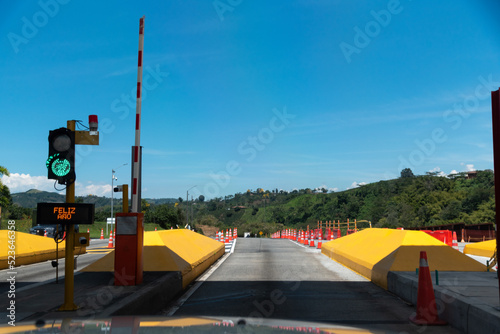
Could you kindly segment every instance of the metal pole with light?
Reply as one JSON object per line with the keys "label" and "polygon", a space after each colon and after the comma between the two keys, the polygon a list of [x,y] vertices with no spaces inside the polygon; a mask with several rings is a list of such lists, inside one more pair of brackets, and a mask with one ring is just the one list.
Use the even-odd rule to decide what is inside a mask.
{"label": "metal pole with light", "polygon": [[[74,311],[78,309],[77,305],[74,302],[74,264],[75,228],[74,224],[68,224],[66,234],[65,261],[65,269],[64,302],[58,311]],[[96,115],[89,115],[89,131],[75,131],[75,127],[76,121],[72,120],[67,120],[67,129],[75,133],[75,139],[74,144],[81,145],[99,145],[99,135],[97,130],[98,122]],[[73,180],[66,182],[66,203],[75,203],[75,177]]]}
{"label": "metal pole with light", "polygon": [[[111,219],[112,223],[114,221],[113,210],[113,205],[114,199],[113,195],[114,191],[114,180],[118,180],[117,179],[114,174],[116,171],[118,169],[126,165],[128,165],[128,163],[125,163],[114,169],[112,169],[112,179],[111,198]],[[106,234],[108,234],[108,224],[106,224]]]}
{"label": "metal pole with light", "polygon": [[186,200],[187,204],[186,202],[187,207],[186,208],[186,229],[189,224],[189,199],[188,195],[189,190],[190,190],[196,187],[196,185],[188,189],[186,193],[187,193],[186,196]]}

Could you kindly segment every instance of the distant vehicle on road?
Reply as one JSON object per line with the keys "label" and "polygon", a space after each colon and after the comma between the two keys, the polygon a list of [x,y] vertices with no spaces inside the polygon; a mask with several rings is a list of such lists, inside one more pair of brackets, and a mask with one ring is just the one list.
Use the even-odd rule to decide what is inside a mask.
{"label": "distant vehicle on road", "polygon": [[[57,231],[61,232],[60,239],[62,238],[65,229],[63,225],[59,225],[59,226],[58,230],[57,228],[58,225],[39,225],[32,227],[30,230],[30,234],[33,234],[43,236],[45,235],[45,230],[47,233],[47,237],[53,238],[56,232]],[[75,232],[79,232],[79,225],[75,225]]]}

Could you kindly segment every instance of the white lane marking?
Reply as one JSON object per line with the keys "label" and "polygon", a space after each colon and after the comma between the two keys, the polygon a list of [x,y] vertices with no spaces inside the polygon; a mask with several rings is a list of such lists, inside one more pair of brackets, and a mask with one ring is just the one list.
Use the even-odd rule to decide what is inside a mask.
{"label": "white lane marking", "polygon": [[234,239],[231,252],[227,253],[222,257],[221,261],[216,264],[198,278],[196,279],[196,283],[178,300],[176,304],[171,307],[165,312],[164,311],[163,316],[170,316],[174,315],[176,311],[180,308],[203,283],[205,281],[220,267],[229,256],[233,253],[234,249],[235,240]]}

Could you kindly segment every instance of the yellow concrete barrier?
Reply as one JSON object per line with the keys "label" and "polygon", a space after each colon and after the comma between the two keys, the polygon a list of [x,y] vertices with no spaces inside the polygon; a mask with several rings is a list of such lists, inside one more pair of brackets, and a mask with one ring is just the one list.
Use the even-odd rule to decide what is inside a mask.
{"label": "yellow concrete barrier", "polygon": [[478,242],[473,244],[469,244],[465,245],[464,250],[464,254],[468,254],[473,255],[486,257],[490,258],[493,256],[496,246],[496,240],[488,240],[490,241]]}
{"label": "yellow concrete barrier", "polygon": [[[143,271],[180,271],[183,278],[183,287],[185,287],[203,272],[219,258],[225,254],[225,246],[221,243],[197,233],[184,229],[175,229],[177,230],[153,231],[144,233],[143,266]],[[91,272],[114,271],[114,250],[108,254],[82,270]]]}
{"label": "yellow concrete barrier", "polygon": [[387,289],[387,275],[389,271],[415,271],[419,266],[420,251],[426,251],[430,270],[447,271],[486,271],[486,266],[481,264],[424,232],[373,228],[361,231],[323,244],[322,253],[327,256],[364,276],[383,288]]}
{"label": "yellow concrete barrier", "polygon": [[[53,238],[49,238],[41,236],[20,232],[15,232],[15,259],[15,265],[18,266],[41,262],[65,257],[65,241],[59,244],[58,255],[56,257],[56,244]],[[9,260],[13,260],[9,256],[8,230],[0,230],[0,269],[4,269],[8,268]],[[86,247],[77,247],[75,250],[75,255],[80,254],[84,254],[86,251]]]}

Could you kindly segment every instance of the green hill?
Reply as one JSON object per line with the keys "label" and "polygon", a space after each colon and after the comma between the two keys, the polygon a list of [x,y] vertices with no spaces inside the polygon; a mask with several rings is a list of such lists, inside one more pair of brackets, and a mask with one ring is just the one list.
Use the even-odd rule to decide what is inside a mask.
{"label": "green hill", "polygon": [[[43,191],[34,189],[30,189],[29,191],[11,194],[12,203],[24,208],[36,208],[37,202],[46,202],[53,203],[65,201],[65,195],[61,193]],[[111,205],[111,198],[107,197],[92,195],[85,196],[77,196],[75,202],[95,204],[96,208],[106,207]],[[151,204],[156,204],[175,203],[177,199],[169,198],[161,198],[159,199],[144,199]],[[121,194],[115,194],[114,199],[114,205],[121,205]]]}
{"label": "green hill", "polygon": [[65,202],[65,196],[58,193],[42,191],[34,189],[32,189],[25,192],[11,194],[11,196],[13,203],[18,205],[24,208],[36,208],[37,202],[51,202],[49,203],[58,202]]}
{"label": "green hill", "polygon": [[[315,192],[310,189],[303,189],[290,192],[257,190],[214,199],[209,201],[192,203],[194,222],[200,224],[216,225],[221,228],[232,227],[241,227],[254,233],[260,230],[270,232],[283,226],[302,228],[308,225],[316,226],[317,221],[338,220],[344,222],[348,219],[367,220],[377,227],[411,227],[447,224],[463,222],[467,224],[489,223],[495,221],[495,212],[493,174],[491,170],[477,172],[471,179],[465,173],[448,177],[442,177],[431,174],[420,176],[409,176],[387,181],[381,181],[336,193]],[[183,202],[181,209],[186,206]]]}
{"label": "green hill", "polygon": [[[474,224],[495,222],[495,211],[493,173],[490,169],[469,175],[465,173],[443,177],[431,174],[414,177],[412,173],[403,173],[401,178],[363,185],[357,188],[335,193],[328,193],[324,190],[301,189],[288,192],[275,189],[270,191],[259,188],[256,190],[212,199],[208,201],[198,200],[175,204],[176,199],[143,199],[142,206],[147,222],[159,224],[165,228],[178,225],[185,225],[187,209],[189,205],[189,221],[191,225],[209,225],[223,229],[235,227],[254,233],[262,232],[269,233],[286,226],[292,228],[304,228],[308,225],[316,226],[317,221],[339,220],[343,222],[354,219],[371,221],[374,227],[415,227],[459,223]],[[60,194],[35,190],[30,190],[24,193],[12,194],[13,203],[25,208],[35,208],[37,202],[64,202],[64,196]],[[91,203],[96,204],[96,221],[103,221],[110,216],[110,198],[94,196],[77,197],[76,202]],[[114,201],[114,212],[121,211],[121,196],[117,196]]]}

